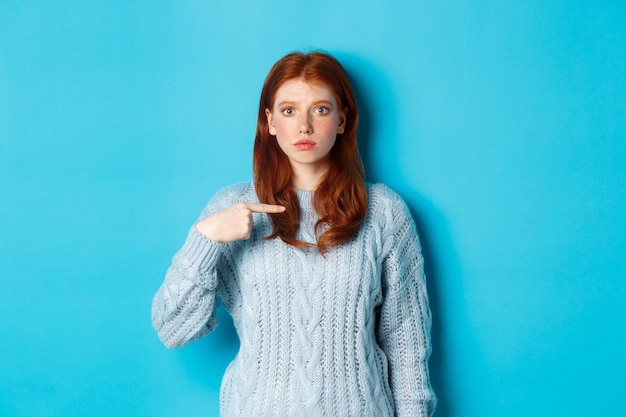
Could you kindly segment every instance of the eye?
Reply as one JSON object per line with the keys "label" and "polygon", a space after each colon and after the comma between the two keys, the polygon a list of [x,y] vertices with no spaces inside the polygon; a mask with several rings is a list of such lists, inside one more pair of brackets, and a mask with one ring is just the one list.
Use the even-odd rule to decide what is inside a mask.
{"label": "eye", "polygon": [[317,113],[320,114],[327,114],[331,111],[330,110],[328,107],[324,106],[321,106],[315,109],[316,114]]}
{"label": "eye", "polygon": [[282,110],[281,111],[284,115],[289,116],[293,115],[295,112],[296,111],[292,108],[288,107],[289,108],[285,108]]}

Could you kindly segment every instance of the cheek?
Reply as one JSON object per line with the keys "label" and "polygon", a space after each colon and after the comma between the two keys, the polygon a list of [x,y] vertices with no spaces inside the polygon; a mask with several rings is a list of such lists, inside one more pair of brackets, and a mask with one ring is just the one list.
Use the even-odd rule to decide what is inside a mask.
{"label": "cheek", "polygon": [[278,139],[285,137],[288,131],[288,129],[286,129],[286,127],[280,124],[276,124],[275,127],[276,131],[276,135]]}
{"label": "cheek", "polygon": [[318,132],[324,136],[330,137],[329,136],[335,137],[337,133],[337,121],[331,120],[324,120],[324,122],[319,124],[317,127]]}
{"label": "cheek", "polygon": [[276,135],[276,141],[279,147],[285,152],[287,146],[290,141],[289,139],[290,137],[288,125],[287,127],[285,123],[276,122],[274,125]]}
{"label": "cheek", "polygon": [[283,120],[276,120],[274,124],[274,127],[276,131],[276,135],[278,139],[288,136],[290,131],[292,130],[289,124],[289,121]]}

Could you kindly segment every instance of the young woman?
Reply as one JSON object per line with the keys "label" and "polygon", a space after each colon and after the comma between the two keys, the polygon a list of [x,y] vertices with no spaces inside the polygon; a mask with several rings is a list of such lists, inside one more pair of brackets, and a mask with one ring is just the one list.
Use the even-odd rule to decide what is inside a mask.
{"label": "young woman", "polygon": [[431,416],[437,403],[429,382],[428,364],[431,320],[420,246],[412,218],[402,198],[383,185],[366,184],[356,138],[358,114],[353,91],[341,64],[327,53],[291,53],[275,63],[265,81],[261,95],[253,156],[254,181],[227,187],[214,196],[190,231],[185,244],[174,257],[152,306],[152,323],[166,347],[181,347],[209,333],[216,325],[214,307],[221,302],[232,315],[240,340],[240,351],[228,368],[222,382],[220,406],[222,416]]}

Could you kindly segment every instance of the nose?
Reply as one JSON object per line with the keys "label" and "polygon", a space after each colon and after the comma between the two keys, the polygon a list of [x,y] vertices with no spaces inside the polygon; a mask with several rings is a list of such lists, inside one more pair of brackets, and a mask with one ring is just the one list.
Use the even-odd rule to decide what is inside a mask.
{"label": "nose", "polygon": [[300,120],[300,133],[306,134],[310,134],[313,133],[313,128],[311,118],[309,114],[303,114]]}

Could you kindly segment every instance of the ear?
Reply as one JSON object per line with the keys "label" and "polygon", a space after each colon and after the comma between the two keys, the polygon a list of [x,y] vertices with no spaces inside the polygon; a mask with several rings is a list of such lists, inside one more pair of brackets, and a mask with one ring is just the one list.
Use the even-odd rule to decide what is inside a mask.
{"label": "ear", "polygon": [[339,112],[339,122],[337,130],[338,135],[339,134],[343,134],[345,130],[347,117],[348,109],[346,106],[342,111]]}
{"label": "ear", "polygon": [[272,114],[270,110],[266,108],[265,110],[265,114],[267,119],[269,130],[269,134],[273,136],[276,136],[276,131],[273,120]]}

